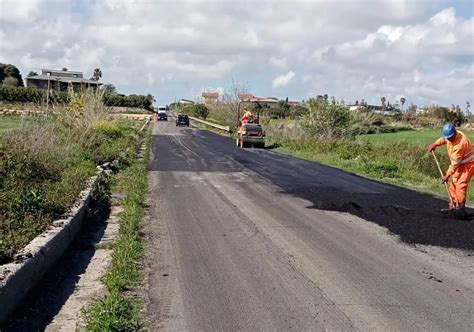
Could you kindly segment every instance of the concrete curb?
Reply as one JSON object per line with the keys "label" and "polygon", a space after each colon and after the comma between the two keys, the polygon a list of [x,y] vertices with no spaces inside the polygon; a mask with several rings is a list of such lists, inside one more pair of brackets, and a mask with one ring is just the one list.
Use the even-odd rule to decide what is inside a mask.
{"label": "concrete curb", "polygon": [[64,218],[53,222],[51,227],[34,239],[14,257],[14,262],[0,266],[0,324],[4,322],[8,316],[41,279],[48,270],[65,251],[69,246],[82,226],[87,211],[91,201],[91,194],[99,176],[95,176],[89,179],[86,189],[80,193],[77,203]]}

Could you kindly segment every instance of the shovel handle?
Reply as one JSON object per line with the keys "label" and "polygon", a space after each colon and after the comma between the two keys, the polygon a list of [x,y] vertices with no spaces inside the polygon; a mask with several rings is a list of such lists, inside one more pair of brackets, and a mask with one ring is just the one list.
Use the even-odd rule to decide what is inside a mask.
{"label": "shovel handle", "polygon": [[[435,153],[436,152],[432,151],[431,152],[433,156],[439,171],[442,179],[444,178],[444,174],[441,168]],[[451,197],[447,183],[444,183],[445,185],[446,190],[451,204],[453,201]]]}

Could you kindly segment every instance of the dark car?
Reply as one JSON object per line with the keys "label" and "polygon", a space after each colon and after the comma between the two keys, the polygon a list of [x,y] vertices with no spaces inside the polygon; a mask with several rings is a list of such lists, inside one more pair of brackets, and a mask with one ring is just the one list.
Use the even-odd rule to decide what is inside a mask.
{"label": "dark car", "polygon": [[188,115],[181,115],[181,114],[177,116],[176,121],[176,126],[188,126],[189,128],[189,119]]}
{"label": "dark car", "polygon": [[168,119],[167,113],[165,112],[160,112],[162,111],[158,112],[158,121],[167,121]]}

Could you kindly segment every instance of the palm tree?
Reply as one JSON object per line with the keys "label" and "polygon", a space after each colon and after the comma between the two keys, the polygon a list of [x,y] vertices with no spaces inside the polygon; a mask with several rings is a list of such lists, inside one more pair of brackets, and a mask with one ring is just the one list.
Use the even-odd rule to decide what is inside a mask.
{"label": "palm tree", "polygon": [[101,72],[100,68],[95,68],[93,74],[93,75],[91,79],[97,81],[102,77],[102,70]]}
{"label": "palm tree", "polygon": [[381,100],[382,112],[386,111],[385,110],[385,103],[386,99],[385,97],[381,97]]}
{"label": "palm tree", "polygon": [[406,101],[407,100],[403,97],[400,98],[401,106],[401,110],[403,113],[403,108],[404,104]]}

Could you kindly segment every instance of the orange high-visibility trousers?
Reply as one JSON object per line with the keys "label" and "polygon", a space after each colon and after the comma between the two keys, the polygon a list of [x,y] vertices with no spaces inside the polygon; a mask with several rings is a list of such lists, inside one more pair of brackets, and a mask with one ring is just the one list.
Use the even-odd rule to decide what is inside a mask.
{"label": "orange high-visibility trousers", "polygon": [[472,177],[474,174],[474,163],[473,162],[464,165],[460,165],[452,176],[452,180],[449,187],[449,191],[452,199],[454,203],[460,204],[464,204],[466,201],[467,189]]}

